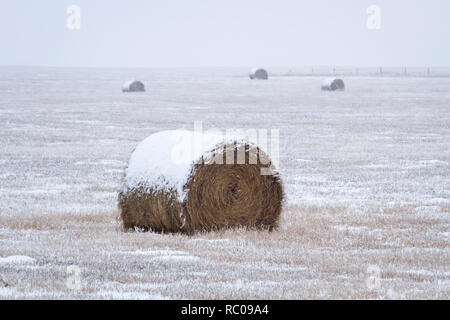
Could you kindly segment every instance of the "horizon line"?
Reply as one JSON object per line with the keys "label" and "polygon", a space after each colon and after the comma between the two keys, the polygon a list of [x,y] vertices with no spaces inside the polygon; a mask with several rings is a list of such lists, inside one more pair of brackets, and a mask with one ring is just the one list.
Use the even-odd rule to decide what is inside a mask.
{"label": "horizon line", "polygon": [[[250,65],[245,66],[241,65],[227,66],[221,65],[213,66],[215,65],[193,66],[68,66],[46,65],[39,65],[14,64],[10,65],[0,65],[0,68],[58,68],[62,69],[66,68],[83,69],[198,69],[205,68],[203,69],[214,68],[251,68],[256,66],[254,65],[250,66]],[[365,66],[357,65],[255,65],[259,67],[274,68],[378,68],[402,68],[400,69],[408,68],[450,68],[450,64],[446,66],[442,65],[396,65],[363,65]]]}

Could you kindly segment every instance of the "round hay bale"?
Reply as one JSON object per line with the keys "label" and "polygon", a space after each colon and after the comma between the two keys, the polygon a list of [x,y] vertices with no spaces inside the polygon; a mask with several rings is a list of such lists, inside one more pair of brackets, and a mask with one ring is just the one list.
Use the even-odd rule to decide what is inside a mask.
{"label": "round hay bale", "polygon": [[345,89],[345,85],[343,80],[338,78],[329,78],[325,79],[322,85],[322,90],[327,91],[344,91]]}
{"label": "round hay bale", "polygon": [[[280,178],[266,153],[249,140],[235,138],[225,139],[221,136],[201,134],[183,130],[159,132],[150,136],[138,145],[130,159],[118,198],[120,216],[126,229],[135,227],[158,232],[178,232],[190,234],[199,231],[211,231],[234,227],[245,227],[253,229],[267,229],[271,230],[277,226],[282,206],[283,190]],[[263,169],[271,170],[272,174],[261,175]]]}
{"label": "round hay bale", "polygon": [[143,83],[139,81],[133,80],[132,80],[124,83],[122,87],[122,92],[143,92],[145,91],[145,87]]}
{"label": "round hay bale", "polygon": [[265,69],[261,68],[255,68],[251,70],[249,75],[250,79],[265,80],[269,79],[268,78],[268,73]]}

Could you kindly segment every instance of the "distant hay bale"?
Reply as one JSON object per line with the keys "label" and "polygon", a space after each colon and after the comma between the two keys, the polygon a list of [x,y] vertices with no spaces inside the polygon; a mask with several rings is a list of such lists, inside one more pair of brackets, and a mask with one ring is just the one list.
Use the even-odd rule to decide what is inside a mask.
{"label": "distant hay bale", "polygon": [[251,70],[249,75],[250,79],[267,80],[268,78],[268,73],[265,69],[259,68],[255,68]]}
{"label": "distant hay bale", "polygon": [[327,91],[344,91],[345,89],[345,85],[343,80],[338,78],[329,78],[325,79],[322,85],[322,90]]}
{"label": "distant hay bale", "polygon": [[[277,226],[282,206],[283,191],[281,181],[266,153],[253,143],[248,140],[234,138],[227,140],[220,136],[210,135],[199,135],[191,131],[178,130],[160,132],[150,136],[140,143],[132,154],[118,198],[120,216],[126,229],[135,227],[158,232],[177,232],[191,234],[197,231],[210,231],[233,227],[242,227],[271,230]],[[261,175],[262,170],[270,170],[272,174]]]}
{"label": "distant hay bale", "polygon": [[143,83],[139,81],[133,80],[132,80],[124,83],[122,87],[122,92],[143,92],[145,91],[145,87]]}

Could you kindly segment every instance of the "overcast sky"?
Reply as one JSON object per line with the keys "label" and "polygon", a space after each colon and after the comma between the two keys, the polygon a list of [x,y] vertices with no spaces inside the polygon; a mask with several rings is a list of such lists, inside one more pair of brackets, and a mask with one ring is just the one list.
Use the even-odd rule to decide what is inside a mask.
{"label": "overcast sky", "polygon": [[[450,1],[445,0],[204,0],[10,0],[0,0],[0,65],[86,66],[91,67],[180,67],[203,66],[309,66],[313,65],[360,66],[450,66]],[[81,8],[81,30],[71,30],[67,28],[67,7],[74,4]],[[371,30],[367,28],[367,8],[374,4],[381,8],[381,30]]]}

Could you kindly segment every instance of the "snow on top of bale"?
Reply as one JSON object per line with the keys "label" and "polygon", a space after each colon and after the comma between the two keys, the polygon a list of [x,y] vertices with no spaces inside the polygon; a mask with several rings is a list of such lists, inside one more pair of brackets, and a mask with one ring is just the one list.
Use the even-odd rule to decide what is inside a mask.
{"label": "snow on top of bale", "polygon": [[255,73],[260,70],[268,72],[263,68],[257,67],[253,68],[252,68],[250,72],[251,73]]}
{"label": "snow on top of bale", "polygon": [[336,78],[330,77],[326,77],[328,78],[325,78],[322,85],[325,86],[330,86]]}
{"label": "snow on top of bale", "polygon": [[124,84],[122,85],[122,89],[124,90],[129,88],[135,81],[136,83],[136,80],[131,80],[124,82]]}
{"label": "snow on top of bale", "polygon": [[249,137],[242,137],[235,135],[206,134],[201,132],[195,132],[184,130],[170,130],[159,132],[151,135],[144,140],[137,146],[130,159],[123,185],[120,191],[125,194],[136,188],[143,187],[156,190],[160,189],[171,190],[176,190],[181,201],[184,197],[183,187],[187,180],[195,163],[204,158],[208,157],[213,150],[220,146],[224,147],[229,143],[246,144],[252,144],[256,145],[255,141]]}

